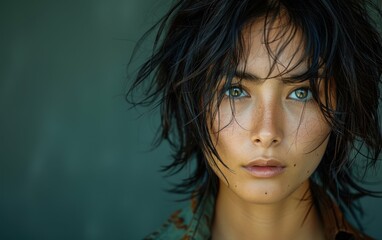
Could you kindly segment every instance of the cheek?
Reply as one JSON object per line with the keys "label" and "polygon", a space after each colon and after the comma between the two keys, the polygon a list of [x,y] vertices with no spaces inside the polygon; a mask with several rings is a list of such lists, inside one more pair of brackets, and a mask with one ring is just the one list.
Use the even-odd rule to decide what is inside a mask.
{"label": "cheek", "polygon": [[235,120],[233,120],[227,124],[223,125],[218,129],[215,130],[217,133],[211,135],[212,142],[220,156],[226,164],[230,165],[230,161],[237,156],[241,156],[242,151],[245,151],[244,146],[242,143],[245,135],[240,127],[235,122]]}
{"label": "cheek", "polygon": [[299,125],[297,126],[296,135],[296,145],[305,152],[308,153],[312,151],[318,150],[322,148],[326,149],[326,145],[325,142],[328,137],[330,133],[330,127],[320,112],[316,111],[306,112],[301,120]]}
{"label": "cheek", "polygon": [[[248,137],[249,131],[245,129],[240,125],[235,117],[230,112],[226,114],[220,114],[219,118],[215,118],[213,126],[213,130],[210,135],[213,145],[217,151],[219,155],[228,168],[234,167],[238,160],[242,159],[244,153],[248,152],[247,145],[243,143]],[[215,162],[224,173],[227,177],[231,173],[226,167],[222,165],[216,157],[212,157]],[[216,174],[220,176],[220,172],[215,169],[214,164],[210,158],[209,162],[210,166],[214,169]]]}
{"label": "cheek", "polygon": [[211,138],[213,142],[213,144],[216,148],[220,154],[222,154],[230,149],[236,149],[238,144],[236,144],[244,139],[247,131],[243,127],[239,122],[242,116],[238,116],[232,113],[232,110],[230,106],[223,103],[213,121],[213,125],[210,131]]}
{"label": "cheek", "polygon": [[300,163],[302,168],[303,175],[310,176],[314,171],[319,164],[325,152],[328,143],[330,132],[330,128],[328,124],[322,116],[318,114],[314,114],[309,116],[311,117],[306,116],[304,121],[302,120],[297,132],[296,141],[297,152],[302,158]]}
{"label": "cheek", "polygon": [[245,100],[233,102],[231,103],[228,99],[224,99],[221,103],[218,110],[213,122],[213,128],[214,132],[221,131],[228,127],[231,128],[236,128],[238,127],[244,129],[248,129],[252,128],[250,124],[255,120],[255,116],[253,115],[254,107],[252,100]]}

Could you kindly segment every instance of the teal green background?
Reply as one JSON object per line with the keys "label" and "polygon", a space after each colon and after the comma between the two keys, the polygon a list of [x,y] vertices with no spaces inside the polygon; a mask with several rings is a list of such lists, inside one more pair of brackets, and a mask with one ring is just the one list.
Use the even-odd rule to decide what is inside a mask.
{"label": "teal green background", "polygon": [[[151,144],[159,121],[157,112],[147,112],[147,109],[131,110],[122,95],[129,77],[125,69],[134,46],[141,35],[161,16],[169,2],[149,0],[141,1],[130,0],[58,1],[39,0],[31,1],[0,1],[0,239],[139,239],[160,226],[172,211],[182,205],[173,201],[179,198],[164,191],[176,178],[164,180],[159,172],[160,166],[169,162],[171,153],[166,143],[151,151]],[[369,198],[362,202],[366,207],[365,225],[368,233],[382,240],[382,200]],[[131,75],[149,51],[149,45],[143,45],[131,69]],[[382,189],[382,183],[375,188]]]}

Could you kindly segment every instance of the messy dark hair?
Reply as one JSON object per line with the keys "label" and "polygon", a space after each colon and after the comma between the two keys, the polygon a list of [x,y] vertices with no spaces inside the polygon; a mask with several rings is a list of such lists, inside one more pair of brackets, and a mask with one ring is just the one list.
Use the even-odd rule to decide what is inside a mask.
{"label": "messy dark hair", "polygon": [[[304,53],[297,63],[289,66],[281,72],[280,76],[294,69],[301,64],[308,62],[310,67],[302,74],[286,80],[293,82],[309,81],[312,93],[325,118],[332,128],[327,149],[319,166],[310,179],[322,186],[336,201],[343,210],[348,210],[357,218],[354,212],[355,200],[365,195],[374,196],[378,194],[361,186],[363,172],[356,171],[360,165],[366,170],[375,167],[381,150],[382,140],[378,112],[380,93],[379,87],[382,70],[382,39],[377,27],[381,20],[382,13],[375,2],[356,0],[317,0],[313,1],[299,0],[179,0],[169,11],[149,32],[157,31],[151,57],[142,65],[126,96],[129,101],[136,105],[150,104],[160,107],[161,116],[160,139],[169,141],[174,151],[173,161],[163,169],[171,173],[176,173],[195,160],[194,170],[191,175],[175,187],[174,191],[180,193],[195,193],[200,197],[210,194],[216,194],[218,183],[217,177],[207,160],[213,156],[224,165],[217,152],[210,137],[209,130],[218,108],[214,108],[212,102],[218,100],[218,107],[225,91],[218,91],[218,86],[224,78],[224,87],[230,86],[240,62],[247,58],[248,50],[244,43],[243,30],[255,22],[263,21],[263,41],[273,61],[273,69],[278,63],[278,56],[296,36],[297,32],[301,33]],[[280,18],[286,19],[286,23],[276,36],[267,34]],[[272,52],[269,45],[281,37],[285,39],[277,52]],[[133,90],[143,87],[145,98],[137,100],[133,95]],[[322,80],[324,84],[324,99],[319,98],[318,90]],[[335,104],[331,103],[331,87],[333,81],[335,86]]]}

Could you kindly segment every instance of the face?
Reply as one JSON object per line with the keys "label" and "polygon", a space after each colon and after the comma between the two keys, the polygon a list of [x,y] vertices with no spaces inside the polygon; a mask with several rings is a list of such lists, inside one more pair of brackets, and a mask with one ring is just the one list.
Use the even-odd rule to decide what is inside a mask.
{"label": "face", "polygon": [[[222,164],[215,158],[216,167],[210,159],[210,164],[220,180],[219,194],[223,192],[233,194],[243,200],[256,203],[269,203],[281,201],[289,198],[298,192],[302,193],[309,188],[308,180],[320,162],[327,145],[330,132],[330,128],[312,97],[308,81],[293,84],[283,82],[281,77],[296,75],[307,70],[308,65],[300,64],[291,70],[286,66],[294,66],[302,55],[301,41],[297,35],[284,51],[279,54],[277,63],[272,71],[273,60],[269,55],[265,46],[262,42],[263,36],[262,23],[253,25],[244,32],[245,42],[249,50],[248,58],[239,66],[238,77],[233,80],[231,86],[223,89],[224,78],[220,88],[225,93],[210,131],[210,136],[219,155],[227,167]],[[282,38],[270,44],[273,52],[277,51],[284,38]],[[270,37],[277,35],[277,29],[270,31]],[[284,70],[288,70],[287,74],[279,76]]]}

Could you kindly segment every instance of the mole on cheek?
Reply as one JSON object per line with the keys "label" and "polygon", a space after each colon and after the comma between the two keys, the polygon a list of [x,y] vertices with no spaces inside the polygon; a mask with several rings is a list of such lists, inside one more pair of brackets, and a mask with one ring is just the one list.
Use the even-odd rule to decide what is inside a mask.
{"label": "mole on cheek", "polygon": [[265,195],[267,195],[267,192],[265,192]]}
{"label": "mole on cheek", "polygon": [[296,167],[296,164],[294,164],[294,167]]}

